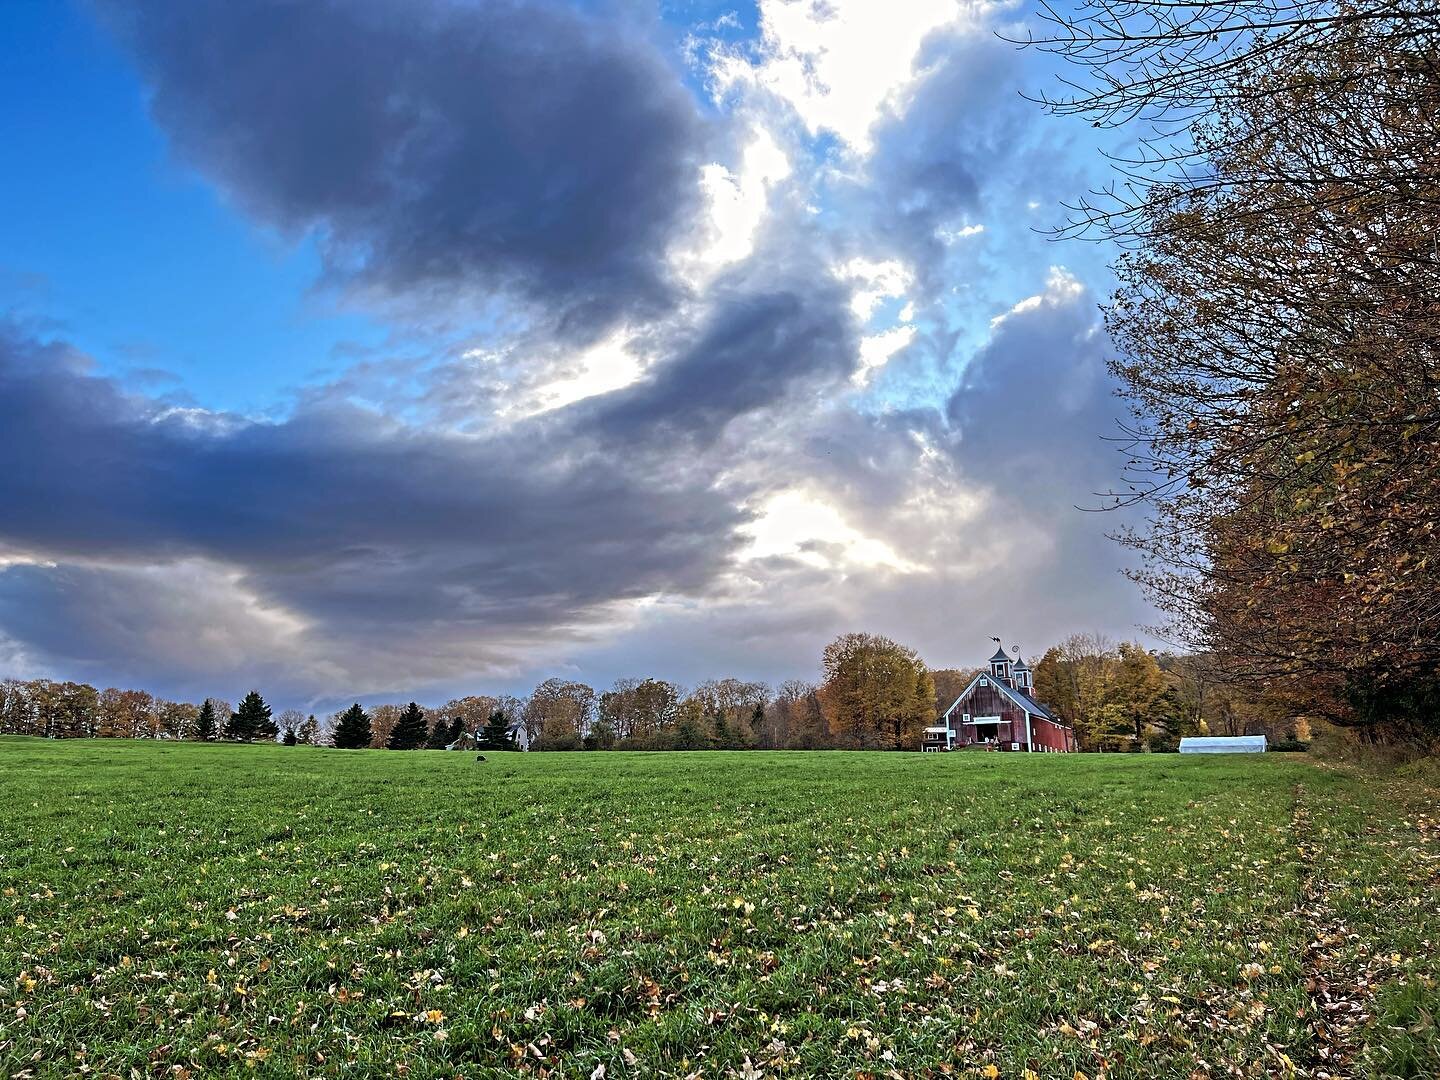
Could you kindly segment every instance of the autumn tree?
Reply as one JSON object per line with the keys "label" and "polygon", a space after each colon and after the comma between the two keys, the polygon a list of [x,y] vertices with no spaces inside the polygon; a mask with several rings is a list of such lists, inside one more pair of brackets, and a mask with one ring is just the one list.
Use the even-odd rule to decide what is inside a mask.
{"label": "autumn tree", "polygon": [[103,738],[145,738],[149,732],[149,715],[154,703],[152,695],[142,690],[134,690],[111,687],[99,692],[97,703],[97,736]]}
{"label": "autumn tree", "polygon": [[378,749],[388,747],[390,735],[405,711],[405,706],[398,704],[384,703],[367,708],[371,723],[371,736],[370,747]]}
{"label": "autumn tree", "polygon": [[494,710],[503,707],[502,699],[487,695],[470,695],[449,701],[436,711],[447,719],[447,734],[455,718],[461,718],[462,731],[473,734],[477,733],[485,726]]}
{"label": "autumn tree", "polygon": [[0,682],[0,734],[13,735],[36,735],[33,704],[26,683],[14,678]]}
{"label": "autumn tree", "polygon": [[609,725],[619,743],[643,746],[653,745],[674,726],[680,697],[680,690],[671,683],[656,679],[631,679],[618,679],[610,690],[601,695],[597,704],[597,722]]}
{"label": "autumn tree", "polygon": [[[1148,219],[1147,208],[1155,187],[1193,194],[1247,189],[1263,195],[1256,206],[1235,205],[1239,215],[1264,216],[1271,188],[1284,190],[1303,204],[1324,205],[1340,191],[1361,198],[1409,199],[1428,197],[1414,182],[1434,178],[1426,167],[1435,145],[1434,112],[1407,110],[1417,92],[1428,103],[1436,79],[1440,14],[1431,6],[1394,0],[1197,0],[1181,5],[1158,5],[1123,0],[1081,0],[1067,7],[1043,5],[1019,42],[1065,58],[1074,68],[1059,80],[1061,90],[1040,92],[1039,100],[1055,114],[1081,117],[1097,128],[1129,128],[1136,149],[1111,158],[1117,182],[1073,205],[1070,233],[1123,241],[1151,236],[1164,227]],[[1255,131],[1226,122],[1233,116],[1267,112],[1279,127],[1312,135],[1311,153],[1297,162],[1258,158],[1254,174],[1244,179],[1208,168],[1214,154],[1243,154],[1265,144]],[[1367,139],[1353,143],[1345,155],[1328,155],[1334,114],[1371,94],[1400,107]],[[1314,183],[1311,191],[1295,190],[1302,183]]]}
{"label": "autumn tree", "polygon": [[1126,245],[1117,269],[1120,287],[1105,320],[1120,357],[1113,366],[1135,411],[1127,429],[1131,469],[1116,499],[1148,509],[1146,524],[1122,535],[1144,560],[1135,576],[1171,619],[1170,634],[1219,659],[1256,694],[1299,698],[1334,720],[1423,740],[1440,726],[1427,702],[1440,696],[1440,469],[1440,266],[1433,235],[1440,204],[1440,9],[1390,0],[1198,3],[1154,12],[1147,5],[1088,0],[1074,13],[1053,13],[1055,32],[1042,41],[1094,76],[1051,105],[1101,124],[1150,123],[1160,130],[1105,198],[1078,207],[1076,228]]}
{"label": "autumn tree", "polygon": [[1035,698],[1049,708],[1073,729],[1080,750],[1100,749],[1102,735],[1118,725],[1113,711],[1108,714],[1103,712],[1111,697],[1110,686],[1120,654],[1114,642],[1099,633],[1074,634],[1048,650],[1033,667]]}
{"label": "autumn tree", "polygon": [[680,703],[677,709],[675,731],[672,746],[678,750],[703,750],[713,748],[715,731],[712,719],[705,714],[703,702],[691,696],[686,696]]}
{"label": "autumn tree", "polygon": [[369,714],[356,702],[341,714],[334,727],[333,742],[335,747],[341,749],[354,749],[369,748],[371,741],[371,727]]}
{"label": "autumn tree", "polygon": [[818,749],[831,745],[829,728],[820,705],[815,685],[801,680],[788,680],[779,686],[766,712],[765,729],[762,744],[768,748],[795,749]]}
{"label": "autumn tree", "polygon": [[98,692],[89,684],[43,679],[35,679],[26,684],[26,696],[32,710],[34,733],[47,738],[81,738],[94,737],[98,730]]}
{"label": "autumn tree", "polygon": [[1113,704],[1124,721],[1127,733],[1132,733],[1137,745],[1143,739],[1147,726],[1157,721],[1158,708],[1167,691],[1167,682],[1156,658],[1139,644],[1126,642],[1120,644],[1108,687],[1107,703]]}
{"label": "autumn tree", "polygon": [[759,735],[757,720],[763,723],[763,711],[769,696],[769,689],[764,683],[744,681],[733,677],[703,682],[690,691],[689,697],[707,719],[713,744],[719,748],[739,749],[754,745]]}
{"label": "autumn tree", "polygon": [[554,678],[542,682],[533,692],[524,710],[524,721],[531,746],[538,749],[555,750],[580,749],[594,714],[596,697],[592,688],[581,683]]}
{"label": "autumn tree", "polygon": [[193,736],[199,713],[199,707],[191,703],[158,699],[154,702],[153,711],[157,736],[172,739],[188,739]]}
{"label": "autumn tree", "polygon": [[979,672],[979,669],[938,669],[930,671],[935,688],[935,714],[937,719],[951,706]]}
{"label": "autumn tree", "polygon": [[426,717],[418,704],[412,701],[391,728],[386,743],[387,749],[398,750],[411,750],[423,747],[428,735]]}
{"label": "autumn tree", "polygon": [[935,687],[929,671],[916,652],[887,638],[864,633],[844,634],[826,647],[822,660],[824,679],[818,696],[831,733],[841,745],[862,748],[902,749],[917,746],[921,729],[934,720]]}

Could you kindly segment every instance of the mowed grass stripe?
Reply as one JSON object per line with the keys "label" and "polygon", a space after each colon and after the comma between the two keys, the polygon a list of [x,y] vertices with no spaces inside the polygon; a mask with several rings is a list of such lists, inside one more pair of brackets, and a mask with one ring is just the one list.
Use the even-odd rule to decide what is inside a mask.
{"label": "mowed grass stripe", "polygon": [[[355,752],[280,747],[0,740],[0,1074],[196,1075],[571,1075],[644,1076],[928,1074],[1075,1076],[1273,1075],[1325,1067],[1306,961],[1315,926],[1301,899],[1317,868],[1295,837],[1297,803],[1325,832],[1315,838],[1349,933],[1346,956],[1369,971],[1383,955],[1381,999],[1411,1017],[1428,1002],[1436,918],[1425,837],[1406,802],[1424,799],[1280,757],[916,755],[823,752],[521,755]],[[1378,1073],[1425,1049],[1408,1033],[1360,1032],[1353,1066]]]}

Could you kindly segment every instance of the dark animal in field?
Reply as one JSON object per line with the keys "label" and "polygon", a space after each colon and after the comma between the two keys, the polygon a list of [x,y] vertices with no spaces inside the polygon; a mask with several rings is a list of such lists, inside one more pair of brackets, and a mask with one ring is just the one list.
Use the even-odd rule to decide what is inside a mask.
{"label": "dark animal in field", "polygon": [[477,762],[485,762],[486,760],[485,755],[477,755]]}

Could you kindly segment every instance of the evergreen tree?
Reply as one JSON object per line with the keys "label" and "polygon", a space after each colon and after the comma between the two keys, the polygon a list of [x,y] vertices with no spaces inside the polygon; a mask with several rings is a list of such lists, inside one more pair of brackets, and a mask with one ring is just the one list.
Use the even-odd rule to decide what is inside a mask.
{"label": "evergreen tree", "polygon": [[425,743],[425,750],[444,750],[449,734],[449,721],[443,716],[438,716]]}
{"label": "evergreen tree", "polygon": [[411,702],[391,731],[387,743],[387,748],[394,750],[410,750],[420,748],[427,742],[427,728],[424,713],[415,702]]}
{"label": "evergreen tree", "polygon": [[271,709],[257,692],[252,690],[243,699],[238,710],[232,714],[227,730],[227,737],[235,741],[247,742],[259,737],[266,737],[273,739],[277,731],[271,719]]}
{"label": "evergreen tree", "polygon": [[464,722],[463,717],[457,715],[453,719],[449,729],[445,743],[446,746],[452,744],[462,736],[465,732]]}
{"label": "evergreen tree", "polygon": [[293,727],[286,727],[282,743],[286,746],[295,746],[298,742],[297,730]]}
{"label": "evergreen tree", "polygon": [[486,724],[482,729],[477,740],[479,748],[497,750],[515,750],[516,746],[511,735],[509,723],[504,712],[498,709],[491,712]]}
{"label": "evergreen tree", "polygon": [[334,744],[337,749],[356,749],[369,747],[371,737],[371,727],[369,715],[356,702],[342,715],[334,730]]}
{"label": "evergreen tree", "polygon": [[216,737],[218,724],[217,718],[212,699],[207,698],[202,705],[196,721],[196,738],[200,741],[211,741]]}
{"label": "evergreen tree", "polygon": [[440,716],[435,721],[424,744],[424,749],[444,749],[452,740],[450,733],[456,723],[463,725],[458,716],[453,723]]}

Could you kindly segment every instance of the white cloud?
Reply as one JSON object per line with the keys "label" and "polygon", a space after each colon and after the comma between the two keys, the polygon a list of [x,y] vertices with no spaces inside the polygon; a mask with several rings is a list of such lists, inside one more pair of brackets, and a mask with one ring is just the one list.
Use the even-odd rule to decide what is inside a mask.
{"label": "white cloud", "polygon": [[540,385],[532,393],[529,406],[524,415],[557,409],[586,398],[620,389],[636,381],[644,372],[644,363],[629,350],[630,339],[628,331],[622,329],[580,353],[564,375]]}
{"label": "white cloud", "polygon": [[886,541],[862,533],[847,522],[838,509],[816,494],[797,489],[792,489],[773,495],[766,500],[748,530],[754,540],[743,557],[753,559],[777,556],[788,556],[818,568],[833,569],[848,567],[913,572],[923,569],[898,554]]}
{"label": "white cloud", "polygon": [[1086,292],[1083,284],[1063,266],[1052,266],[1049,271],[1044,292],[1021,300],[1006,312],[993,318],[990,324],[992,331],[998,329],[1003,323],[1017,315],[1037,310],[1043,307],[1056,307],[1076,302]]}
{"label": "white cloud", "polygon": [[743,152],[738,172],[733,172],[722,163],[711,163],[701,167],[700,186],[708,213],[697,235],[688,238],[672,256],[672,266],[694,288],[702,288],[719,269],[747,257],[753,252],[757,234],[768,212],[771,188],[792,175],[790,159],[771,131],[757,123]]}
{"label": "white cloud", "polygon": [[862,339],[860,345],[860,366],[853,378],[858,385],[865,385],[877,369],[884,366],[897,352],[912,343],[916,333],[915,327],[910,325],[900,325]]}
{"label": "white cloud", "polygon": [[[850,283],[854,290],[850,305],[857,318],[863,322],[869,320],[885,299],[902,297],[913,283],[913,274],[905,264],[896,259],[876,260],[861,257],[856,257],[834,267],[832,272],[839,280]],[[914,307],[907,305],[912,312]]]}
{"label": "white cloud", "polygon": [[851,150],[863,155],[871,149],[871,127],[888,110],[903,113],[909,89],[915,77],[915,62],[925,38],[938,28],[960,25],[983,10],[983,5],[953,0],[763,0],[759,3],[761,40],[759,59],[753,61],[736,51],[719,48],[712,55],[712,75],[720,93],[749,84],[774,94],[793,108],[813,136],[824,130],[836,134]]}
{"label": "white cloud", "polygon": [[960,240],[985,233],[985,226],[981,224],[968,224],[958,228],[948,229],[942,229],[937,232],[937,238],[947,244],[953,244]]}

